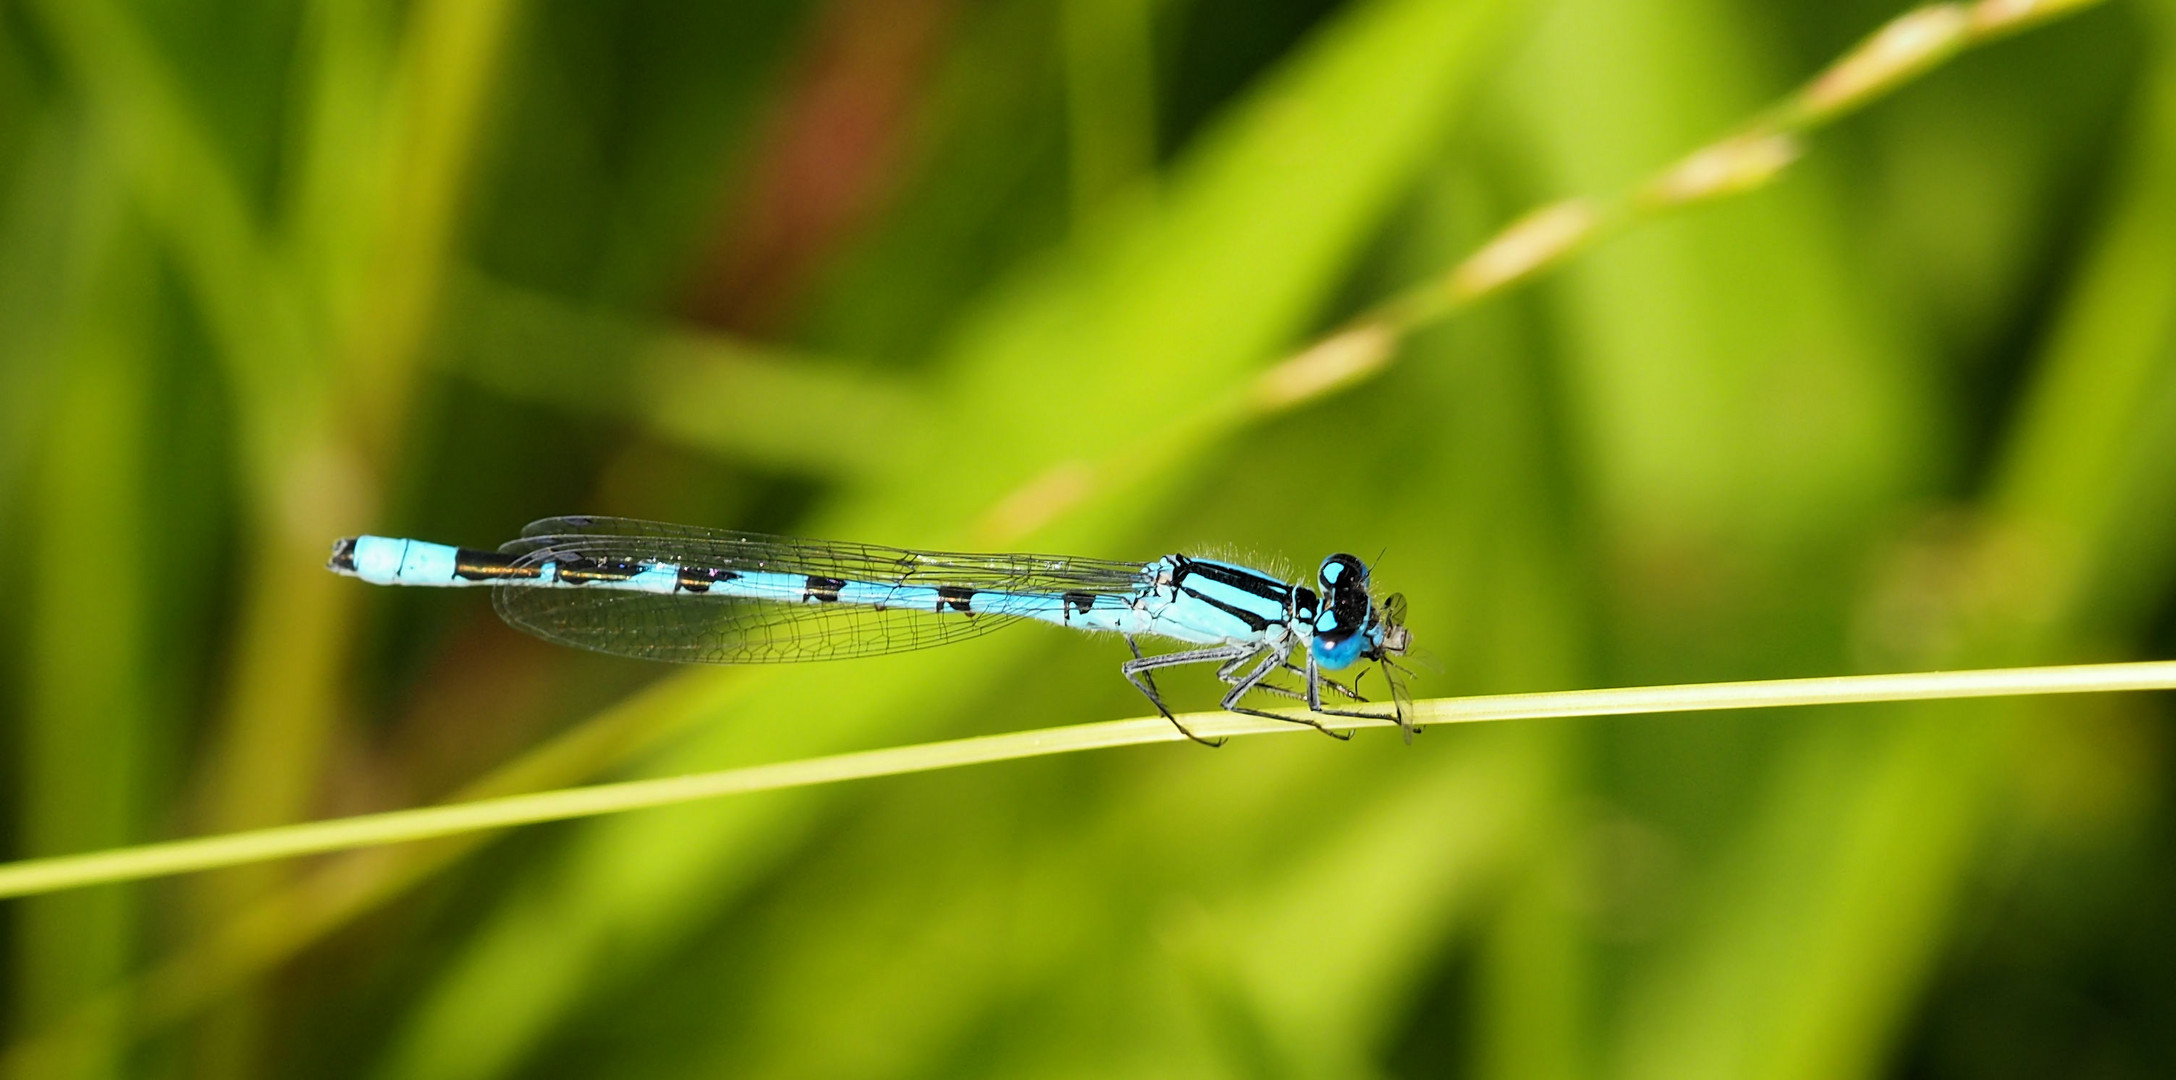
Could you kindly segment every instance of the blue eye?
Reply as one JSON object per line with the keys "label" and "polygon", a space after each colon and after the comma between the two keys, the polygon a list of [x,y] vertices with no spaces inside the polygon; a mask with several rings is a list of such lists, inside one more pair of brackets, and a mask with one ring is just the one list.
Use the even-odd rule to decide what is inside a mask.
{"label": "blue eye", "polygon": [[1350,585],[1364,583],[1366,576],[1365,566],[1354,555],[1339,553],[1326,558],[1319,569],[1318,575],[1325,592],[1333,592]]}

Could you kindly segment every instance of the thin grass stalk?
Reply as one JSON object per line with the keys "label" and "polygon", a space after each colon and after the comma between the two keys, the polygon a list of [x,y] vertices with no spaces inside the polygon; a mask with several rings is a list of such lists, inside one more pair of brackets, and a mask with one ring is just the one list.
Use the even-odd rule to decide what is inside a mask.
{"label": "thin grass stalk", "polygon": [[1965,51],[2097,4],[2101,0],[1980,0],[1976,3],[1935,3],[1900,14],[1781,101],[1730,134],[1692,152],[1624,192],[1570,198],[1532,210],[1512,222],[1456,266],[1397,295],[1262,372],[1235,407],[1263,413],[1281,412],[1366,379],[1388,364],[1405,338],[1472,304],[1554,268],[1606,236],[1690,205],[1758,190],[1775,182],[1803,153],[1803,137],[1899,89]]}
{"label": "thin grass stalk", "polygon": [[[0,897],[25,895],[521,825],[626,812],[727,796],[1066,753],[1182,740],[1174,725],[1157,716],[938,742],[652,780],[624,782],[369,815],[0,865]],[[1412,703],[1411,720],[1417,726],[1513,720],[1989,697],[2176,689],[2176,661],[2148,662],[1739,682],[1432,699]],[[1195,713],[1179,718],[1194,732],[1212,738],[1305,731],[1301,724],[1230,713]],[[1396,726],[1393,718],[1322,717],[1332,730]]]}

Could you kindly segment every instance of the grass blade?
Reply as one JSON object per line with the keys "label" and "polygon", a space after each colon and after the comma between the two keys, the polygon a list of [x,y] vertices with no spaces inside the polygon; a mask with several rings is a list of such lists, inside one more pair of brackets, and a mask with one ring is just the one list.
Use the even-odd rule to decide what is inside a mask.
{"label": "grass blade", "polygon": [[[1171,724],[1157,716],[914,745],[684,776],[603,785],[310,823],[103,852],[0,864],[0,898],[513,826],[626,812],[719,797],[1066,753],[1184,740]],[[2009,696],[2176,689],[2176,660],[2131,663],[1860,676],[1552,692],[1415,701],[1414,718],[1420,726],[1510,720]],[[1304,726],[1231,713],[1196,713],[1180,717],[1190,729],[1210,738],[1306,731]],[[1325,726],[1338,730],[1396,726],[1388,719],[1326,718]]]}

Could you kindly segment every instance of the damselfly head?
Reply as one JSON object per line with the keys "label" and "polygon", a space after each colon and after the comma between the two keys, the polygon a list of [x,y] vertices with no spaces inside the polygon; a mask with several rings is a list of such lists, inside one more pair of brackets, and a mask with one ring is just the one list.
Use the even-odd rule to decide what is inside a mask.
{"label": "damselfly head", "polygon": [[1323,560],[1318,576],[1322,596],[1311,629],[1310,648],[1318,665],[1327,670],[1340,670],[1362,659],[1381,661],[1387,656],[1403,655],[1409,645],[1409,634],[1405,627],[1406,603],[1402,594],[1392,594],[1377,605],[1370,591],[1370,571],[1360,560],[1350,554],[1337,554]]}
{"label": "damselfly head", "polygon": [[1345,669],[1378,646],[1374,631],[1375,611],[1369,598],[1367,568],[1355,556],[1340,553],[1330,556],[1323,561],[1318,572],[1320,599],[1309,637],[1309,649],[1317,665],[1325,670],[1334,671]]}

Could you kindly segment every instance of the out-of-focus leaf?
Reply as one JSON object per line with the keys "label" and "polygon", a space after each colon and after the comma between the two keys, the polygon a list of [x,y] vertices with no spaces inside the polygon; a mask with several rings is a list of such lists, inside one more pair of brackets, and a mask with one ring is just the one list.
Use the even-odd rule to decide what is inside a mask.
{"label": "out-of-focus leaf", "polygon": [[[149,596],[124,574],[67,571],[83,567],[84,538],[143,535],[152,401],[144,329],[157,323],[156,277],[148,270],[142,234],[123,225],[113,188],[89,181],[75,216],[79,254],[93,262],[61,276],[81,274],[55,347],[64,359],[42,427],[48,432],[37,467],[37,548],[31,564],[50,567],[28,590],[31,657],[19,803],[25,847],[38,854],[86,850],[134,840],[144,825],[151,715]],[[14,927],[19,963],[12,967],[14,991],[33,1023],[50,1023],[124,973],[138,944],[139,898],[124,890],[100,889],[78,898],[29,900]],[[120,1075],[122,1031],[110,1022],[33,1064],[53,1075]]]}
{"label": "out-of-focus leaf", "polygon": [[2176,485],[2168,484],[2167,459],[2154,452],[2168,445],[2171,397],[2176,395],[2176,76],[2169,73],[2166,59],[2176,52],[2176,10],[2165,3],[2151,6],[2159,64],[2145,88],[2116,203],[2061,310],[2025,403],[1997,466],[1994,510],[2037,532],[2053,560],[2077,559],[2075,569],[2054,568],[2060,588],[2089,588],[2092,592],[2062,597],[2069,614],[2124,625],[2151,615],[2140,607],[2160,594],[2149,585],[2175,571],[2165,554],[2176,503]]}
{"label": "out-of-focus leaf", "polygon": [[1076,221],[1092,223],[1107,199],[1150,182],[1156,148],[1153,20],[1162,5],[1146,0],[1066,0],[1060,5],[1065,56],[1069,179]]}
{"label": "out-of-focus leaf", "polygon": [[[0,226],[0,323],[8,332],[0,336],[0,504],[5,502],[43,430],[36,420],[50,402],[51,385],[63,351],[57,341],[66,331],[64,315],[81,300],[70,295],[70,284],[80,287],[84,271],[78,251],[88,244],[88,237],[113,228],[95,219],[115,216],[114,193],[86,174],[85,148],[55,121],[35,125],[24,159],[12,177]],[[78,208],[89,201],[109,204],[96,214]]]}
{"label": "out-of-focus leaf", "polygon": [[[828,7],[788,0],[753,0],[725,5],[529,5],[516,22],[469,226],[474,260],[491,277],[541,291],[645,314],[673,310],[690,269],[712,255],[722,201],[736,194],[737,170],[794,70],[798,48]],[[459,320],[458,291],[449,321]]]}
{"label": "out-of-focus leaf", "polygon": [[[1561,289],[1570,393],[1584,453],[1580,465],[1593,473],[1608,527],[1632,559],[1655,560],[1640,604],[1673,613],[1732,587],[1722,574],[1757,573],[1807,544],[1849,536],[1913,486],[1921,461],[1939,445],[1919,377],[1835,239],[1839,214],[1818,176],[1802,176],[1772,192],[1643,228],[1604,246],[1566,273]],[[1702,0],[1624,4],[1576,0],[1556,6],[1513,76],[1523,143],[1556,191],[1609,190],[1711,137],[1778,91],[1760,58],[1770,49],[1748,16]]]}
{"label": "out-of-focus leaf", "polygon": [[453,371],[505,395],[585,413],[599,412],[635,423],[655,435],[706,451],[790,470],[867,477],[887,475],[895,466],[894,446],[918,441],[932,414],[922,397],[883,373],[687,328],[649,326],[602,309],[586,309],[500,285],[471,280],[456,305],[461,313],[445,344]]}

